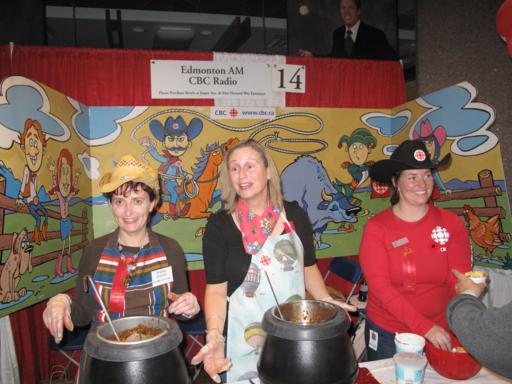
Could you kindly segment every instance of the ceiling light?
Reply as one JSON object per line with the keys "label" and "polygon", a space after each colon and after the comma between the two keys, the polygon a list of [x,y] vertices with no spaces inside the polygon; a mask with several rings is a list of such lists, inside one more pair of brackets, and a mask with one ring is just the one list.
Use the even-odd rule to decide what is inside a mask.
{"label": "ceiling light", "polygon": [[161,31],[168,31],[185,32],[193,32],[193,29],[190,27],[172,26],[160,26],[159,29]]}
{"label": "ceiling light", "polygon": [[306,5],[302,5],[299,7],[299,11],[300,15],[304,16],[309,14],[310,10],[308,6]]}

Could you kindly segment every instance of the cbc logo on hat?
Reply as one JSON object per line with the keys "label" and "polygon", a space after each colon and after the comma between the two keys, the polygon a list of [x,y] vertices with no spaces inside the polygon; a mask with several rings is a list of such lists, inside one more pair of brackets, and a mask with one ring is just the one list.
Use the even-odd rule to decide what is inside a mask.
{"label": "cbc logo on hat", "polygon": [[443,227],[437,226],[432,230],[431,237],[434,241],[435,242],[441,245],[443,245],[447,243],[449,239],[450,235],[448,231]]}
{"label": "cbc logo on hat", "polygon": [[421,162],[425,160],[426,159],[426,155],[424,151],[420,149],[416,149],[413,155],[415,160]]}

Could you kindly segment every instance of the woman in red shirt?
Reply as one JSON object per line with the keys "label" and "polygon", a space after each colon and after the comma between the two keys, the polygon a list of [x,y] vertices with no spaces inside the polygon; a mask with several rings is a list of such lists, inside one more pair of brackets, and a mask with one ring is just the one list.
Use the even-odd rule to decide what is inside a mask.
{"label": "woman in red shirt", "polygon": [[[360,249],[360,260],[369,290],[365,336],[369,361],[392,357],[395,352],[394,333],[409,332],[419,334],[439,348],[447,349],[451,347],[445,316],[447,304],[455,294],[454,287],[456,280],[450,270],[455,269],[464,272],[471,269],[471,253],[469,236],[462,220],[450,211],[434,206],[430,200],[434,184],[432,173],[435,167],[424,144],[421,140],[407,140],[396,148],[390,159],[377,162],[370,169],[370,175],[374,181],[391,184],[392,188],[391,207],[372,217],[366,224]],[[438,165],[443,167],[449,160],[448,154]]]}

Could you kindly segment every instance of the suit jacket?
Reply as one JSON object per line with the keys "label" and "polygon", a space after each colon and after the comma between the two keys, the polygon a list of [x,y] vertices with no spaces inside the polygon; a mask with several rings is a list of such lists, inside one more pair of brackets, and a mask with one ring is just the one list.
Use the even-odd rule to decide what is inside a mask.
{"label": "suit jacket", "polygon": [[332,50],[330,56],[340,58],[368,59],[381,60],[398,60],[398,56],[394,49],[389,44],[383,31],[362,22],[361,21],[358,31],[356,39],[354,43],[351,56],[349,56],[345,50],[345,26],[340,27],[334,31],[332,39],[333,43]]}

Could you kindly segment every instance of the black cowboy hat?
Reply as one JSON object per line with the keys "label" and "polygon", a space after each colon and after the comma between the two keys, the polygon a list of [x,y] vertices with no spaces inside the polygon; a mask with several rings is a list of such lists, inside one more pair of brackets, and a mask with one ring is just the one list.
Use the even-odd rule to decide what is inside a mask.
{"label": "black cowboy hat", "polygon": [[379,161],[370,167],[370,177],[375,181],[383,183],[390,183],[392,177],[397,171],[411,169],[436,169],[445,165],[449,162],[451,156],[448,154],[436,164],[433,163],[423,141],[419,140],[406,140],[399,145],[394,151],[389,159]]}

